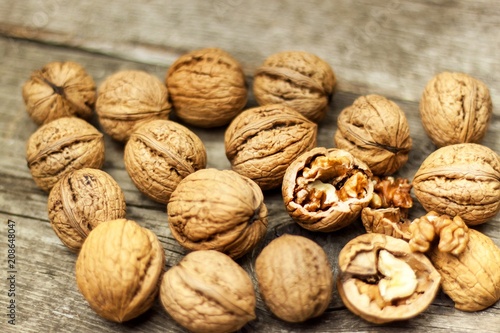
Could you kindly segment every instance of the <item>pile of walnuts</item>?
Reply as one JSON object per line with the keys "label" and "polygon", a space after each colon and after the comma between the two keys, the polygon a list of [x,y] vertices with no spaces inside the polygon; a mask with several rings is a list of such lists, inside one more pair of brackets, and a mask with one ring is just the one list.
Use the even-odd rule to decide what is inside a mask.
{"label": "pile of walnuts", "polygon": [[[34,72],[23,88],[23,96],[29,116],[41,127],[28,139],[26,157],[35,184],[48,193],[48,216],[55,233],[68,248],[77,253],[76,276],[78,287],[92,309],[103,318],[122,323],[147,311],[158,297],[169,316],[192,332],[233,332],[255,318],[256,296],[250,275],[234,261],[255,248],[267,232],[268,214],[264,199],[266,190],[281,188],[285,210],[302,228],[319,232],[333,232],[361,219],[367,233],[354,238],[339,252],[337,279],[324,250],[313,241],[302,236],[286,235],[276,238],[263,249],[255,260],[255,274],[261,296],[272,313],[286,322],[302,322],[322,315],[330,303],[335,286],[347,308],[369,322],[380,323],[411,318],[426,310],[441,287],[462,311],[478,311],[500,300],[500,249],[486,236],[468,227],[486,222],[500,211],[500,160],[496,152],[478,143],[485,134],[493,110],[488,88],[481,82],[463,73],[440,73],[429,82],[420,101],[420,113],[426,133],[439,148],[425,159],[412,181],[392,176],[407,162],[412,143],[407,118],[397,104],[380,95],[361,96],[339,114],[336,132],[331,134],[336,148],[316,147],[318,125],[326,114],[336,86],[336,75],[327,63],[311,53],[294,51],[273,54],[254,72],[253,93],[260,106],[244,110],[249,92],[241,64],[225,51],[213,48],[192,51],[180,57],[169,69],[164,82],[144,71],[124,70],[107,77],[98,88],[82,66],[73,62],[53,62]],[[165,271],[165,252],[155,233],[126,218],[126,205],[122,189],[110,175],[100,170],[104,162],[104,135],[87,121],[95,109],[102,132],[124,145],[124,164],[137,189],[153,200],[167,205],[168,224],[173,237],[190,252],[173,267]],[[172,110],[184,124],[208,128],[225,126],[224,148],[232,170],[207,169],[207,152],[201,139],[187,127],[168,119]],[[428,214],[410,222],[411,189]]]}

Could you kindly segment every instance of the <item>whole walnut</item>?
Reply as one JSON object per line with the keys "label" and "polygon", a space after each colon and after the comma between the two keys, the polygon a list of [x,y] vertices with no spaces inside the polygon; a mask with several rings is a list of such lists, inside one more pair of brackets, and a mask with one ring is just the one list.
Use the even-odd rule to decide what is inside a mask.
{"label": "whole walnut", "polygon": [[124,195],[121,189],[114,179],[107,173],[98,169],[84,168],[70,172],[57,182],[50,192],[48,199],[48,216],[52,227],[58,237],[70,250],[78,252],[90,231],[100,223],[125,217],[126,207]]}
{"label": "whole walnut", "polygon": [[202,141],[195,134],[185,127],[172,121],[157,119],[143,124],[131,135],[125,147],[124,156],[125,167],[131,179],[140,191],[157,202],[167,204],[171,194],[181,180],[188,175],[198,170],[206,167],[206,151]]}
{"label": "whole walnut", "polygon": [[255,319],[255,310],[256,298],[251,279],[247,272],[229,257],[221,252],[210,250],[202,250],[189,253],[181,261],[166,272],[162,279],[160,289],[160,300],[163,306],[173,319],[191,332],[198,333],[223,333],[235,332],[241,328],[248,322]]}
{"label": "whole walnut", "polygon": [[264,190],[275,188],[281,186],[286,169],[292,161],[304,152],[309,150],[316,146],[317,125],[310,121],[294,110],[284,105],[274,104],[248,109],[235,118],[225,132],[225,145],[226,155],[230,161],[233,170],[253,180]]}
{"label": "whole walnut", "polygon": [[302,322],[312,318],[317,317],[324,313],[330,302],[333,288],[333,273],[326,254],[322,248],[313,241],[301,236],[285,234],[273,240],[261,251],[255,262],[255,271],[260,291],[267,306],[279,318],[288,322]]}
{"label": "whole walnut", "polygon": [[51,62],[47,64],[40,69],[33,72],[22,88],[22,94],[28,114],[38,124],[44,124],[59,118],[75,116],[87,119],[91,118],[96,98],[96,87],[93,79],[80,64],[70,61],[65,62]]}
{"label": "whole walnut", "polygon": [[169,91],[176,115],[185,122],[195,126],[208,128],[226,125],[246,106],[248,92],[244,74],[241,65],[229,53],[217,48],[206,48],[187,53],[176,60],[168,70],[165,81]]}
{"label": "whole walnut", "polygon": [[124,322],[139,316],[150,308],[154,303],[158,294],[161,275],[164,270],[165,259],[163,247],[154,233],[133,221],[124,219],[117,219],[100,224],[90,232],[81,249],[76,262],[76,281],[80,291],[91,307],[97,314],[106,319],[116,322]]}
{"label": "whole walnut", "polygon": [[168,119],[171,110],[171,106],[168,100],[168,94],[167,89],[159,79],[152,75],[146,72],[138,70],[122,70],[107,77],[99,87],[96,105],[96,112],[103,130],[114,139],[121,142],[125,142],[136,128],[143,122],[155,119]]}
{"label": "whole walnut", "polygon": [[492,101],[488,87],[481,81],[463,73],[442,72],[431,79],[427,84],[421,98],[420,105],[420,114],[424,128],[431,139],[438,147],[461,143],[477,143],[485,136],[492,113]]}
{"label": "whole walnut", "polygon": [[401,168],[407,162],[409,152],[412,146],[412,140],[410,136],[409,126],[405,115],[398,105],[382,96],[376,95],[368,95],[357,98],[352,105],[341,111],[337,123],[338,127],[334,139],[337,148],[347,150],[357,158],[365,162],[375,175],[391,175]]}
{"label": "whole walnut", "polygon": [[286,51],[274,54],[268,57],[264,62],[257,70],[254,76],[253,90],[256,100],[260,105],[275,104],[283,104],[299,112],[311,121],[318,122],[323,119],[327,112],[330,101],[333,95],[336,82],[335,74],[329,64],[317,56],[308,52],[298,51]]}
{"label": "whole walnut", "polygon": [[226,254],[233,258],[239,258],[252,249],[264,235],[267,230],[267,210],[262,192],[258,185],[250,179],[230,170],[218,170],[210,168],[199,170],[189,175],[182,180],[172,194],[167,207],[169,228],[177,241],[186,248],[192,250],[217,250]]}
{"label": "whole walnut", "polygon": [[85,168],[101,168],[104,162],[104,144],[103,135],[95,128],[84,120],[74,117],[60,118],[39,127],[30,137],[27,142],[26,158],[29,169],[34,180],[38,187],[48,192],[63,176],[74,170]]}

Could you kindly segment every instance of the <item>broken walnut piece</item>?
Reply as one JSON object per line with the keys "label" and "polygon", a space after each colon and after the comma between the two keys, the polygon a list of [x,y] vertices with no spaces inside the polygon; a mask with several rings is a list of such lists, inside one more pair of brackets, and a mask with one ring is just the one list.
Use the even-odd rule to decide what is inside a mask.
{"label": "broken walnut piece", "polygon": [[363,225],[368,233],[376,233],[385,234],[397,238],[403,239],[407,241],[411,238],[411,233],[409,229],[411,222],[409,219],[404,218],[401,213],[401,209],[397,207],[384,208],[374,209],[366,206],[361,213],[361,218]]}

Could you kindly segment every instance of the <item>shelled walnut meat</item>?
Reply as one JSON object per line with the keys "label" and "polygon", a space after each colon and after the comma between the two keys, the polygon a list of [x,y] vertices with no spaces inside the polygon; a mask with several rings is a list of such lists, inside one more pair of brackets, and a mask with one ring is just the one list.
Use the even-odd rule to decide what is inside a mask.
{"label": "shelled walnut meat", "polygon": [[253,180],[264,190],[275,188],[281,186],[284,174],[290,163],[302,153],[311,149],[316,146],[317,125],[310,121],[294,110],[284,105],[274,104],[249,109],[243,112],[235,118],[225,132],[225,145],[226,155],[230,161],[233,170]]}

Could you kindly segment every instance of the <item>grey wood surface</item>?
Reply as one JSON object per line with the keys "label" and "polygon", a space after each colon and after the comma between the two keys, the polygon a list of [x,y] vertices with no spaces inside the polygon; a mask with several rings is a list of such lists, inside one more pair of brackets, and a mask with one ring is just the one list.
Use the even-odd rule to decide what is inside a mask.
{"label": "grey wood surface", "polygon": [[[0,0],[0,207],[1,301],[0,332],[184,332],[157,303],[143,316],[124,324],[114,324],[100,318],[91,310],[77,289],[74,274],[75,255],[65,248],[51,229],[46,212],[47,194],[36,187],[26,166],[25,153],[26,140],[37,128],[26,113],[21,95],[21,87],[32,71],[53,60],[72,60],[81,63],[99,84],[108,75],[120,69],[143,69],[163,79],[169,65],[185,51],[210,46],[221,47],[235,56],[243,64],[250,86],[254,69],[269,55],[282,50],[303,50],[315,53],[330,63],[337,75],[339,84],[327,117],[319,126],[318,146],[332,147],[337,115],[359,95],[373,93],[383,94],[398,103],[407,115],[414,144],[409,161],[398,174],[411,179],[422,161],[435,147],[423,132],[418,113],[418,102],[425,83],[435,74],[443,70],[462,71],[481,79],[489,86],[495,106],[500,105],[500,36],[500,3],[493,1],[305,1],[301,2],[221,0],[209,1],[78,1],[74,0],[20,1]],[[423,332],[500,332],[500,303],[484,311],[469,314],[454,309],[452,301],[441,292],[424,313],[411,320],[384,325],[373,325],[350,313],[343,305],[335,290],[330,306],[322,317],[300,324],[288,324],[271,315],[258,295],[257,319],[243,328],[241,332]],[[123,146],[106,137],[106,161],[103,169],[112,175],[124,190],[127,203],[127,217],[154,231],[159,237],[165,249],[168,267],[175,265],[186,251],[171,237],[164,206],[149,200],[136,189],[124,169]],[[284,232],[304,235],[318,242],[327,252],[334,268],[339,250],[350,239],[363,232],[360,221],[335,233],[318,234],[305,231],[292,222],[285,211],[279,191],[265,192],[265,201],[268,206],[270,227],[265,240],[251,253],[238,261],[254,278],[253,260],[265,243]],[[16,327],[7,324],[7,223],[8,218],[16,221]],[[230,165],[225,156],[223,140],[224,128],[208,130],[190,127],[206,144],[209,168],[229,169]],[[482,143],[500,153],[500,110],[495,107],[489,130]],[[500,245],[500,215],[478,228]],[[412,217],[425,213],[417,201]],[[256,105],[251,95],[248,107]],[[91,122],[98,127],[95,117]]]}

